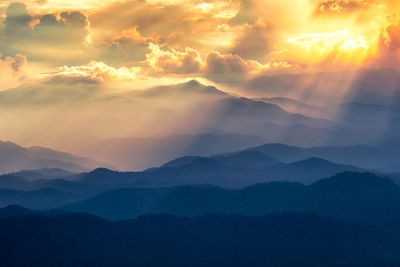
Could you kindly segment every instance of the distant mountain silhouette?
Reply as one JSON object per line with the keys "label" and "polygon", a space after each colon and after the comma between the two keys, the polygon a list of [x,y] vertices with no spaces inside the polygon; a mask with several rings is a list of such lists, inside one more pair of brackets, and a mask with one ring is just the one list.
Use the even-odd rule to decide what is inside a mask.
{"label": "distant mountain silhouette", "polygon": [[[175,167],[180,167],[186,165],[191,164],[197,160],[203,158],[199,156],[184,156],[170,161],[166,163],[161,166],[162,168]],[[152,171],[157,170],[157,168],[153,168]]]}
{"label": "distant mountain silhouette", "polygon": [[46,168],[59,168],[74,172],[81,172],[101,165],[97,162],[86,158],[77,157],[70,154],[56,151],[41,147],[35,147],[25,148],[10,142],[0,142],[0,173],[4,173],[17,172],[23,170],[30,170]]}
{"label": "distant mountain silhouette", "polygon": [[218,153],[232,152],[242,150],[252,146],[256,146],[265,143],[265,139],[255,136],[228,134],[222,134],[205,133],[196,135],[178,135],[165,138],[156,139],[150,138],[122,138],[105,140],[91,145],[83,146],[79,152],[81,154],[92,156],[101,161],[109,162],[120,169],[128,171],[145,169],[160,165],[169,160],[187,155],[192,155],[207,156]]}
{"label": "distant mountain silhouette", "polygon": [[206,86],[202,84],[196,80],[191,80],[191,81],[184,83],[172,85],[162,86],[155,87],[146,89],[147,90],[133,91],[127,93],[132,96],[149,97],[165,97],[169,98],[182,97],[188,97],[196,95],[197,97],[201,97],[201,95],[209,97],[214,97],[218,98],[225,97],[229,97],[230,95],[220,90],[213,86]]}
{"label": "distant mountain silhouette", "polygon": [[[359,135],[354,135],[344,128],[340,128],[336,123],[323,119],[316,119],[299,114],[289,113],[276,105],[246,98],[237,98],[230,96],[213,98],[199,104],[198,108],[203,110],[204,118],[196,130],[199,134],[167,136],[162,138],[113,138],[95,142],[91,144],[85,144],[77,148],[74,153],[86,156],[104,162],[108,162],[123,171],[141,170],[157,166],[171,159],[189,155],[206,156],[214,154],[232,152],[269,142],[281,142],[296,145],[320,145],[328,143],[345,145],[363,141]],[[145,94],[158,94],[170,90],[169,86],[158,88],[155,93],[150,88],[150,92],[141,92]],[[177,86],[173,86],[173,90],[187,90],[187,84]],[[201,92],[205,90],[204,86],[199,85]],[[216,90],[214,87],[209,90]]]}
{"label": "distant mountain silhouette", "polygon": [[345,220],[374,222],[400,220],[400,187],[389,180],[370,173],[358,173],[346,172],[307,186],[298,183],[278,182],[259,184],[239,190],[227,189],[211,186],[184,186],[160,189],[124,189],[107,192],[86,200],[66,206],[66,210],[89,213],[113,220],[127,219],[150,213],[163,213],[181,216],[189,216],[194,217],[209,214],[235,214],[255,216],[278,212],[312,212]]}
{"label": "distant mountain silhouette", "polygon": [[222,121],[227,121],[224,123],[237,124],[243,123],[243,119],[247,122],[270,122],[282,125],[302,124],[322,128],[331,127],[335,125],[333,122],[326,120],[312,118],[296,113],[290,113],[285,111],[277,105],[254,100],[246,98],[227,98],[218,101],[214,104],[214,108],[211,111],[211,116],[210,120],[214,123]]}
{"label": "distant mountain silhouette", "polygon": [[310,117],[319,118],[328,118],[331,116],[328,114],[328,109],[321,107],[304,103],[297,100],[292,99],[283,97],[274,97],[272,98],[261,98],[257,99],[257,100],[277,105],[283,109],[288,112],[294,113],[298,113],[303,114]]}
{"label": "distant mountain silhouette", "polygon": [[196,157],[182,158],[169,163],[160,168],[156,168],[143,172],[118,172],[105,169],[98,169],[86,174],[81,175],[79,182],[89,184],[129,184],[132,186],[151,186],[155,187],[194,184],[209,184],[227,187],[241,187],[263,182],[272,181],[295,181],[305,183],[310,183],[325,177],[333,175],[339,172],[348,171],[366,171],[362,169],[354,166],[337,164],[324,160],[314,158],[302,161],[290,163],[279,163],[273,164],[275,160],[267,156],[255,155],[262,158],[263,165],[259,162],[253,160],[254,153],[239,153],[232,156],[224,156],[212,158]]}
{"label": "distant mountain silhouette", "polygon": [[[81,184],[72,181],[68,181],[63,179],[58,179],[55,177],[50,177],[50,179],[44,179],[29,181],[22,178],[18,176],[12,175],[0,175],[0,188],[5,189],[9,189],[25,191],[29,191],[38,190],[46,188],[50,188],[57,189],[62,191],[73,192],[77,193],[89,191],[94,191],[89,188],[85,188],[85,186]],[[82,174],[77,174],[73,176],[76,180],[80,178]]]}
{"label": "distant mountain silhouette", "polygon": [[[347,135],[345,139],[351,138],[352,142],[345,145],[381,143],[385,143],[392,139],[397,140],[400,135],[400,118],[399,114],[400,94],[399,86],[400,82],[400,73],[393,69],[375,69],[373,70],[360,70],[356,72],[347,71],[289,75],[262,76],[243,83],[241,90],[246,95],[257,99],[264,98],[271,99],[271,103],[277,104],[291,111],[296,110],[303,111],[305,116],[313,113],[312,109],[299,103],[309,103],[320,106],[324,117],[339,124],[335,130]],[[338,145],[337,140],[333,138],[328,140],[323,145]],[[355,136],[362,136],[363,140],[357,141]],[[289,97],[296,102],[288,100],[284,97]],[[320,93],[322,87],[324,93]],[[284,143],[288,142],[278,141]]]}
{"label": "distant mountain silhouette", "polygon": [[256,151],[261,152],[284,162],[290,162],[304,160],[311,157],[316,157],[343,164],[348,164],[358,166],[365,168],[378,168],[388,162],[392,158],[391,154],[382,149],[364,145],[346,146],[326,146],[305,148],[276,143],[272,143],[249,149],[251,151]]}
{"label": "distant mountain silhouette", "polygon": [[76,174],[73,173],[62,169],[56,168],[41,168],[43,169],[35,170],[24,170],[17,172],[9,174],[9,175],[13,175],[30,181],[48,179],[54,179],[67,178]]}
{"label": "distant mountain silhouette", "polygon": [[248,167],[268,167],[280,163],[279,161],[263,153],[256,151],[241,151],[243,152],[234,153],[230,155],[218,156],[212,157],[212,159],[229,166]]}
{"label": "distant mountain silhouette", "polygon": [[[338,173],[345,171],[358,172],[362,172],[363,169],[350,165],[338,164],[333,163],[327,160],[322,159],[314,157],[308,159],[296,162],[285,164],[278,164],[271,167],[269,171],[271,176],[282,177],[286,177],[287,180],[292,181],[296,181],[306,183],[312,182],[318,180],[318,177],[326,177]],[[297,177],[303,177],[304,180],[300,181]]]}
{"label": "distant mountain silhouette", "polygon": [[0,208],[9,206],[10,205],[19,205],[27,208],[41,210],[58,208],[69,203],[81,200],[85,197],[77,194],[68,193],[53,189],[48,188],[35,191],[18,191],[7,189],[0,189]]}
{"label": "distant mountain silhouette", "polygon": [[66,210],[83,212],[98,215],[104,218],[115,219],[130,219],[138,217],[138,216],[148,214],[154,207],[158,203],[170,193],[174,188],[137,189],[135,188],[129,188],[127,189],[118,189],[106,192],[92,198],[90,198],[81,202],[75,203],[65,206]]}
{"label": "distant mountain silhouette", "polygon": [[[271,166],[275,164],[280,163],[279,161],[267,155],[260,152],[254,151],[242,151],[244,152],[233,153],[228,155],[214,156],[209,158],[227,166],[240,167],[266,167]],[[197,160],[201,159],[201,157],[195,156],[186,156],[173,160],[162,165],[163,168],[170,167],[180,167],[194,162]]]}
{"label": "distant mountain silhouette", "polygon": [[[376,69],[374,70],[360,70],[356,72],[347,71],[335,72],[305,73],[307,74],[291,74],[260,76],[246,82],[242,86],[241,91],[253,97],[262,98],[264,97],[269,98],[287,96],[302,102],[313,103],[321,103],[321,105],[335,101],[342,101],[342,99],[335,99],[335,97],[339,97],[342,93],[346,93],[346,100],[352,100],[357,99],[361,102],[365,103],[378,101],[382,103],[387,103],[393,101],[393,95],[398,89],[398,84],[400,84],[400,74],[396,71],[392,69]],[[317,92],[323,87],[326,94],[321,94]],[[338,81],[345,86],[339,87]]]}
{"label": "distant mountain silhouette", "polygon": [[14,175],[1,175],[0,178],[0,188],[12,189],[23,190],[29,188],[29,181]]}
{"label": "distant mountain silhouette", "polygon": [[260,217],[249,217],[213,215],[197,218],[180,218],[164,215],[156,215],[141,217],[136,220],[112,223],[86,214],[73,214],[48,217],[32,216],[4,219],[0,220],[0,252],[0,261],[6,266],[41,266],[211,266],[345,266],[368,266],[374,264],[381,266],[398,263],[399,258],[390,256],[398,254],[399,246],[396,242],[396,231],[378,227],[347,223],[311,214],[295,214],[271,215]]}

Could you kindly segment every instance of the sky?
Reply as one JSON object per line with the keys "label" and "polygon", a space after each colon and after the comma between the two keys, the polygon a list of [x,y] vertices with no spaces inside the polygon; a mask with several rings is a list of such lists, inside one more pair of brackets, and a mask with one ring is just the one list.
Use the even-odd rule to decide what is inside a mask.
{"label": "sky", "polygon": [[1,36],[0,42],[2,90],[21,84],[28,79],[49,79],[55,77],[65,77],[97,80],[102,82],[141,79],[152,80],[161,77],[175,80],[190,77],[200,77],[216,83],[232,83],[262,74],[314,72],[322,71],[378,67],[398,68],[399,22],[397,15],[399,9],[397,1],[379,0],[296,0],[283,1],[261,0],[200,1],[166,0],[131,1],[119,0],[93,1],[89,0],[73,1],[44,0],[17,2],[0,0]]}
{"label": "sky", "polygon": [[[195,79],[201,82],[235,94],[242,83],[260,76],[273,75],[345,71],[356,71],[361,69],[388,68],[399,70],[400,49],[400,2],[392,0],[228,0],[189,1],[183,0],[79,0],[72,1],[56,0],[16,1],[0,0],[0,92],[4,93],[0,102],[2,139],[13,140],[29,145],[38,143],[55,146],[62,133],[64,141],[77,133],[89,131],[87,120],[97,121],[92,134],[87,134],[86,139],[96,132],[102,132],[101,139],[114,135],[125,136],[129,135],[144,136],[161,130],[147,122],[171,107],[171,103],[165,104],[142,102],[133,105],[136,113],[142,111],[145,115],[137,120],[135,129],[121,130],[118,134],[110,132],[111,125],[126,125],[126,109],[121,108],[117,123],[116,116],[107,121],[109,109],[115,109],[115,94],[157,86],[175,84]],[[94,92],[102,92],[101,104],[92,105]],[[43,129],[55,125],[60,126],[44,135]],[[152,110],[143,112],[142,106]],[[182,106],[186,104],[175,99]],[[58,125],[60,119],[65,123]],[[70,130],[73,124],[75,131]]]}

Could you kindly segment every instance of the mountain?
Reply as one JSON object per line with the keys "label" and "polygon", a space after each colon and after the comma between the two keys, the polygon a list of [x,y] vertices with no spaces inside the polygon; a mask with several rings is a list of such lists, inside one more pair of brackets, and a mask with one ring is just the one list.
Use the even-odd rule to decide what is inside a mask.
{"label": "mountain", "polygon": [[41,147],[35,147],[25,148],[10,142],[0,142],[0,173],[6,173],[17,172],[23,170],[29,170],[47,168],[55,168],[64,169],[71,172],[79,172],[86,171],[100,165],[98,162],[85,158],[77,157],[71,154],[57,151]]}
{"label": "mountain", "polygon": [[163,86],[154,87],[143,90],[137,91],[139,90],[129,92],[130,97],[148,97],[155,98],[160,97],[173,98],[180,97],[178,98],[194,96],[199,97],[203,96],[208,97],[211,99],[213,98],[229,97],[229,94],[220,90],[213,86],[206,86],[202,84],[196,80],[191,80],[187,82],[179,84]]}
{"label": "mountain", "polygon": [[146,188],[129,188],[125,189],[118,189],[106,192],[85,200],[65,206],[64,209],[71,211],[78,211],[93,214],[101,215],[104,218],[123,220],[131,219],[151,212],[155,205],[169,194],[175,188],[156,188],[152,189]]}
{"label": "mountain", "polygon": [[267,172],[270,178],[277,177],[277,181],[278,180],[294,181],[304,183],[311,183],[317,181],[323,177],[327,177],[342,172],[362,172],[366,170],[350,165],[338,164],[322,159],[314,157],[304,160],[290,163],[286,164],[282,163],[270,167]]}
{"label": "mountain", "polygon": [[0,251],[6,252],[0,254],[0,261],[7,266],[25,266],[28,261],[30,266],[81,266],[222,266],[344,266],[367,266],[373,263],[379,266],[388,266],[399,262],[398,257],[391,257],[399,251],[399,245],[395,243],[397,235],[395,230],[385,231],[381,227],[347,223],[311,214],[295,214],[271,215],[260,217],[250,217],[211,215],[198,218],[178,218],[173,216],[161,215],[144,216],[132,221],[110,222],[85,214],[71,214],[50,217],[38,216],[30,216],[4,219],[0,221]]}
{"label": "mountain", "polygon": [[0,207],[6,207],[10,205],[19,205],[27,208],[39,210],[50,209],[58,208],[67,204],[78,201],[84,199],[81,195],[63,192],[58,190],[48,188],[35,191],[19,191],[7,189],[0,189]]}
{"label": "mountain", "polygon": [[159,168],[155,168],[142,172],[118,172],[105,169],[97,169],[89,173],[80,175],[79,182],[85,184],[124,185],[128,185],[136,187],[153,187],[183,185],[194,184],[208,184],[226,187],[243,187],[258,183],[270,181],[294,181],[304,183],[310,183],[339,172],[348,171],[364,171],[363,169],[353,166],[334,163],[324,160],[313,158],[297,162],[287,163],[278,163],[274,164],[274,160],[266,155],[261,163],[247,158],[239,160],[237,154],[233,154],[231,157],[225,156],[213,158],[197,157],[182,158],[166,164]]}
{"label": "mountain", "polygon": [[305,148],[276,143],[272,143],[248,149],[251,151],[257,151],[266,154],[283,162],[290,162],[304,160],[311,157],[316,157],[342,164],[348,164],[358,166],[365,168],[378,168],[392,161],[394,155],[383,149],[365,145],[345,146],[331,146],[311,147]]}
{"label": "mountain", "polygon": [[246,167],[268,167],[280,163],[279,161],[265,154],[255,151],[241,151],[243,152],[234,153],[230,155],[216,156],[211,158],[225,165],[231,166]]}
{"label": "mountain", "polygon": [[62,169],[54,168],[43,168],[39,170],[24,170],[17,172],[9,174],[10,175],[16,176],[22,178],[26,180],[32,181],[36,180],[53,179],[67,178],[74,175],[74,173]]}
{"label": "mountain", "polygon": [[160,165],[171,159],[188,155],[193,155],[206,156],[218,153],[228,152],[232,152],[245,149],[252,146],[261,145],[266,139],[256,136],[229,134],[219,134],[205,133],[197,135],[177,135],[164,138],[123,138],[111,139],[98,142],[81,147],[78,153],[95,158],[100,161],[108,162],[116,167],[120,170],[130,171],[135,170],[141,170]]}
{"label": "mountain", "polygon": [[326,108],[308,104],[293,99],[282,97],[273,97],[271,98],[264,98],[254,99],[256,100],[277,105],[283,109],[288,112],[294,113],[298,113],[303,114],[310,117],[319,118],[329,118],[330,116],[327,109]]}
{"label": "mountain", "polygon": [[336,125],[332,122],[327,120],[311,118],[298,113],[290,113],[285,111],[277,105],[254,100],[246,98],[226,98],[216,102],[210,112],[210,119],[211,123],[217,123],[224,121],[225,124],[230,123],[243,123],[243,121],[248,122],[270,122],[282,125],[302,124],[314,127],[330,128]]}
{"label": "mountain", "polygon": [[386,178],[382,178],[373,174],[368,173],[362,174],[344,173],[325,180],[321,180],[308,187],[307,194],[303,199],[310,210],[319,214],[327,215],[349,220],[366,221],[388,221],[400,219],[400,187],[390,180]]}
{"label": "mountain", "polygon": [[[62,189],[60,190],[66,189],[70,189],[74,187],[82,188],[82,185],[79,185],[71,181],[64,180],[62,179],[58,179],[54,177],[48,177],[51,179],[44,179],[34,180],[30,181],[20,177],[20,176],[6,174],[4,175],[0,175],[0,188],[4,189],[8,189],[24,191],[29,191],[41,189],[45,188]],[[79,177],[79,175],[74,175],[74,177]]]}
{"label": "mountain", "polygon": [[30,182],[20,177],[13,175],[9,175],[5,174],[7,175],[0,175],[0,188],[12,189],[21,190],[27,189],[29,186]]}
{"label": "mountain", "polygon": [[[231,97],[217,101],[209,105],[206,109],[209,115],[202,123],[203,127],[208,130],[228,132],[244,135],[252,135],[262,137],[270,143],[276,142],[299,146],[324,146],[329,145],[336,146],[351,145],[363,143],[370,143],[375,141],[375,132],[371,131],[371,134],[350,125],[326,119],[320,119],[309,117],[299,113],[291,113],[284,110],[277,105],[273,104],[246,98],[233,98]],[[333,119],[337,117],[332,116]]]}
{"label": "mountain", "polygon": [[[281,162],[267,155],[260,152],[254,151],[243,151],[241,152],[233,153],[217,156],[213,156],[209,158],[227,166],[238,167],[266,167],[274,165]],[[168,162],[161,166],[162,168],[171,167],[180,167],[185,165],[190,164],[197,160],[202,158],[198,156],[185,156],[187,157],[182,157]]]}
{"label": "mountain", "polygon": [[[356,72],[349,71],[269,76],[261,76],[244,83],[240,91],[247,96],[267,102],[276,104],[288,111],[297,111],[309,116],[315,113],[315,117],[328,119],[337,123],[335,130],[343,131],[351,135],[353,140],[355,136],[362,136],[363,140],[359,142],[349,142],[348,145],[361,144],[383,143],[389,140],[398,139],[400,132],[399,121],[400,87],[400,74],[394,69],[376,69],[374,70],[360,70]],[[337,145],[337,143],[327,141],[324,145]],[[313,106],[321,107],[320,111],[315,110]]]}
{"label": "mountain", "polygon": [[293,114],[285,111],[276,105],[244,98],[224,97],[225,98],[209,101],[204,101],[191,111],[186,113],[190,121],[199,120],[191,135],[173,135],[157,138],[115,138],[83,144],[71,152],[104,162],[108,162],[121,171],[141,170],[157,166],[171,159],[189,155],[204,156],[220,153],[232,152],[269,142],[283,142],[296,145],[320,145],[328,143],[337,144],[348,144],[363,140],[358,135],[350,134],[332,122],[327,120],[311,118],[300,114]]}
{"label": "mountain", "polygon": [[113,190],[85,200],[65,206],[64,209],[69,211],[90,213],[107,219],[116,220],[133,218],[145,214],[156,213],[195,217],[210,214],[236,214],[250,216],[258,216],[271,213],[294,212],[311,212],[345,220],[373,222],[382,222],[400,220],[400,187],[389,180],[370,173],[359,173],[345,172],[319,181],[307,186],[299,183],[281,182],[274,182],[259,184],[241,189],[226,189],[218,187],[205,185],[182,186],[169,188],[125,189]]}
{"label": "mountain", "polygon": [[[327,106],[342,102],[344,95],[347,101],[357,101],[365,103],[374,102],[387,103],[391,103],[399,88],[400,80],[400,74],[396,71],[392,69],[376,69],[374,70],[345,71],[335,72],[305,73],[301,74],[289,74],[269,76],[260,76],[246,82],[241,87],[241,91],[246,95],[258,98],[267,98],[284,97],[293,99],[307,103],[319,103],[319,106]],[[324,89],[322,94],[320,88]]]}

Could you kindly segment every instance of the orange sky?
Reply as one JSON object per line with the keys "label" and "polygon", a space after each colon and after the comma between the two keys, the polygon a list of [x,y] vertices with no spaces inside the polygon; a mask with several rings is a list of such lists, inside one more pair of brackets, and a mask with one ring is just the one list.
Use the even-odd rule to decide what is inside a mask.
{"label": "orange sky", "polygon": [[[121,80],[121,76],[154,78],[174,78],[201,77],[217,83],[229,83],[262,74],[312,72],[349,69],[387,67],[398,69],[398,8],[396,1],[382,0],[292,0],[284,1],[262,0],[199,1],[169,0],[128,1],[122,0],[99,1],[87,0],[74,1],[48,0],[27,1],[18,5],[2,0],[0,6],[2,20],[0,45],[2,78],[6,87],[20,84],[29,79],[48,77],[52,75],[77,76],[76,69],[80,69],[83,76],[93,75],[84,72],[94,65],[108,66],[95,71],[119,73],[117,80]],[[17,56],[25,58],[17,69],[10,66]],[[115,75],[98,74],[93,76],[114,79]],[[62,73],[56,70],[65,67]]]}

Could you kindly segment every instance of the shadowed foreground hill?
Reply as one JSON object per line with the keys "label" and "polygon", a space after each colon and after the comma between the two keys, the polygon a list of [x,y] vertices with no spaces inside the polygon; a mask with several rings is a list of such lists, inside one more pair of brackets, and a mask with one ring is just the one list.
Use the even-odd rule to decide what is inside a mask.
{"label": "shadowed foreground hill", "polygon": [[[390,261],[384,257],[395,253],[398,246],[390,248],[391,240],[385,239],[385,234],[380,228],[341,222],[311,214],[283,215],[271,215],[263,217],[249,217],[212,215],[198,218],[180,218],[164,215],[156,215],[141,217],[136,220],[112,223],[93,216],[82,214],[49,217],[31,216],[4,219],[0,219],[0,260],[4,266],[308,266],[342,266],[347,263],[351,266],[367,266],[371,263],[379,265]],[[389,259],[394,262],[398,261],[399,257]]]}
{"label": "shadowed foreground hill", "polygon": [[190,216],[194,217],[209,214],[237,214],[249,216],[261,216],[269,213],[282,212],[311,212],[347,220],[376,222],[400,220],[400,187],[389,180],[369,173],[340,173],[330,178],[325,179],[308,186],[296,183],[280,182],[275,182],[257,185],[238,190],[232,190],[211,186],[185,186],[161,189],[121,189],[107,192],[86,200],[66,206],[69,211],[90,213],[105,218],[113,220],[127,219],[150,213],[162,213],[180,216]]}

